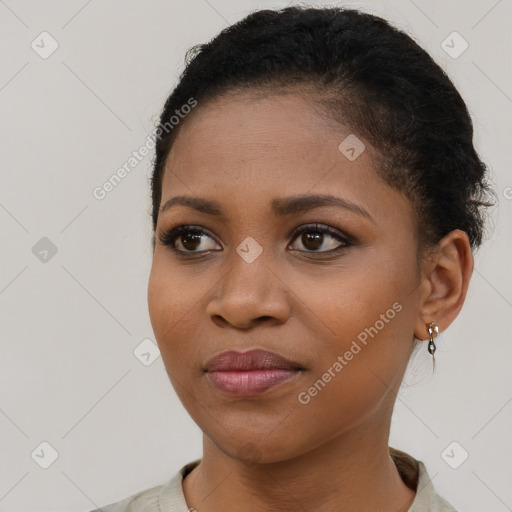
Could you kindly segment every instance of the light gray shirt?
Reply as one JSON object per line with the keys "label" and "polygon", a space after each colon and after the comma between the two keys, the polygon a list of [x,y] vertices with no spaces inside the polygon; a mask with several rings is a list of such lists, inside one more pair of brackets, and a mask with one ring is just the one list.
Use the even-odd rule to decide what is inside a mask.
{"label": "light gray shirt", "polygon": [[[185,465],[169,480],[162,484],[139,492],[121,501],[104,506],[89,512],[194,512],[195,508],[189,508],[185,500],[182,484],[184,477],[200,463],[200,458]],[[417,492],[415,498],[407,512],[458,512],[446,500],[436,493],[423,463],[406,453],[390,447],[390,453],[404,482]]]}

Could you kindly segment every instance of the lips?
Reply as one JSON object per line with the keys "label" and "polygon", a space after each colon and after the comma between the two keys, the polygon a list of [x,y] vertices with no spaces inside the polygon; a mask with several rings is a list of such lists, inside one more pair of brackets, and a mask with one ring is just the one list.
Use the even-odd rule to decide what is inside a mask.
{"label": "lips", "polygon": [[300,364],[289,360],[273,352],[262,350],[252,350],[243,353],[232,351],[223,352],[209,361],[206,365],[205,372],[211,383],[219,390],[225,394],[234,397],[253,397],[271,389],[279,386],[298,377],[304,369]]}
{"label": "lips", "polygon": [[285,370],[303,370],[300,364],[289,360],[273,352],[258,349],[245,352],[227,351],[222,353],[208,361],[205,372],[226,371],[242,371],[265,370],[274,370],[278,369]]}

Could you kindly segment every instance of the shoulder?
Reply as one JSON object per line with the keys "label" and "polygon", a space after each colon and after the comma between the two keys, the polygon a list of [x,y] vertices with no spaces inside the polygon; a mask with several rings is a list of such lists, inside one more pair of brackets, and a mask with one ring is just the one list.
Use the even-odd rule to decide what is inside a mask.
{"label": "shoulder", "polygon": [[443,497],[436,493],[431,499],[429,512],[458,512],[448,501],[446,501]]}
{"label": "shoulder", "polygon": [[186,464],[179,470],[167,481],[162,484],[140,491],[120,501],[106,505],[88,512],[174,512],[188,510],[183,492],[182,485],[183,478],[194,468],[199,464],[201,459],[197,459]]}
{"label": "shoulder", "polygon": [[432,483],[432,481],[422,461],[418,461],[419,467],[419,478],[417,492],[418,509],[412,507],[410,512],[422,512],[423,510],[426,512],[458,512],[447,500],[437,493]]}
{"label": "shoulder", "polygon": [[423,462],[400,450],[390,447],[390,454],[393,459],[403,481],[412,489],[416,491],[416,496],[411,506],[407,512],[457,512],[457,510],[446,500],[436,492],[425,466]]}
{"label": "shoulder", "polygon": [[101,508],[92,510],[91,512],[159,512],[159,496],[161,491],[165,484],[161,484],[138,492],[120,501],[103,506]]}

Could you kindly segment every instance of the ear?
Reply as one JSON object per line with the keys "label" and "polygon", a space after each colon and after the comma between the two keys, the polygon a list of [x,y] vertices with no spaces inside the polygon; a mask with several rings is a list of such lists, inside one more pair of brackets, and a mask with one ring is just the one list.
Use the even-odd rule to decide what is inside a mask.
{"label": "ear", "polygon": [[423,264],[421,271],[422,276],[420,286],[418,316],[415,326],[414,334],[419,340],[428,339],[427,325],[434,321],[437,325],[440,333],[447,329],[459,313],[464,303],[474,265],[474,260],[467,234],[463,231],[457,229],[449,233],[438,243],[436,248]]}

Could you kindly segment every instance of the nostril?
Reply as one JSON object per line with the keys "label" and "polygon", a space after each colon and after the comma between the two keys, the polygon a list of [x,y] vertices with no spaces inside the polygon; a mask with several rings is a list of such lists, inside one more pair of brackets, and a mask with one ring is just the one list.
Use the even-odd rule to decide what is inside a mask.
{"label": "nostril", "polygon": [[212,320],[214,323],[215,324],[219,326],[223,326],[227,323],[226,321],[221,315],[215,314],[216,315],[212,315]]}
{"label": "nostril", "polygon": [[272,317],[267,315],[259,317],[258,318],[257,320],[267,320],[272,319]]}

